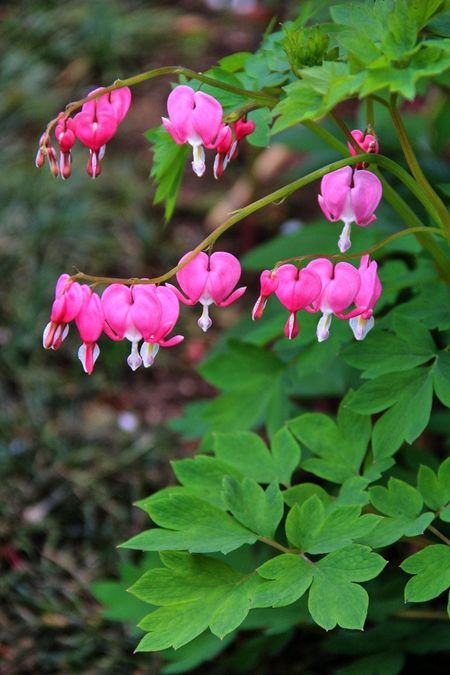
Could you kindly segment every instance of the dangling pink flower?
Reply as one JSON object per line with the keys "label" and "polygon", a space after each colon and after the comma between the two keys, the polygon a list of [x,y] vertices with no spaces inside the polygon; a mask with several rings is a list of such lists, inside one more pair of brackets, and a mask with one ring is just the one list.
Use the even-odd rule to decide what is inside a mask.
{"label": "dangling pink flower", "polygon": [[[128,87],[123,87],[84,104],[81,111],[73,119],[75,126],[75,133],[77,137],[90,151],[90,156],[87,167],[87,172],[92,178],[96,178],[101,172],[101,160],[104,156],[106,143],[114,136],[119,125],[127,113],[131,102],[131,92]],[[92,90],[89,95],[94,94],[102,89]]]}
{"label": "dangling pink flower", "polygon": [[334,268],[330,260],[323,258],[319,258],[309,263],[305,269],[313,271],[320,277],[322,288],[320,295],[313,304],[313,311],[321,311],[322,315],[317,327],[317,338],[320,343],[329,337],[329,330],[333,314],[341,319],[345,319],[343,312],[353,303],[361,285],[360,275],[354,266],[345,262],[340,262]]}
{"label": "dangling pink flower", "polygon": [[200,91],[194,91],[191,87],[184,85],[179,85],[170,94],[167,102],[168,118],[162,117],[162,123],[177,144],[189,143],[193,149],[193,158],[192,167],[197,176],[201,177],[205,170],[205,157],[204,148],[214,148],[222,125],[223,110],[221,104],[213,97]]}
{"label": "dangling pink flower", "polygon": [[365,255],[361,259],[360,265],[358,270],[361,281],[360,289],[356,295],[354,301],[356,308],[348,317],[350,326],[356,339],[360,340],[364,339],[368,332],[373,328],[374,324],[373,310],[382,292],[382,286],[377,273],[377,262],[371,261],[369,255]]}
{"label": "dangling pink flower", "polygon": [[229,159],[228,154],[233,142],[233,138],[231,128],[227,125],[223,125],[218,135],[215,148],[216,149],[216,153],[213,170],[215,179],[219,178],[223,173],[227,166]]}
{"label": "dangling pink flower", "polygon": [[138,345],[140,340],[150,341],[157,331],[161,321],[161,305],[156,295],[154,284],[138,284],[130,287],[116,283],[107,287],[103,293],[101,299],[105,320],[104,331],[112,339],[116,341],[127,339],[133,344],[127,362],[131,369],[135,370],[142,365],[142,360],[139,354]]}
{"label": "dangling pink flower", "polygon": [[80,310],[83,300],[83,295],[82,288],[79,283],[73,282],[68,274],[64,274],[59,277],[56,285],[55,294],[55,298],[52,307],[50,321],[44,329],[43,338],[43,345],[45,349],[58,349],[68,333],[69,329],[69,323],[76,318]]}
{"label": "dangling pink flower", "polygon": [[376,220],[374,212],[380,201],[382,194],[382,185],[377,176],[366,170],[353,171],[350,167],[344,167],[323,176],[321,183],[321,193],[318,197],[319,204],[327,219],[333,221],[341,220],[345,223],[338,242],[339,250],[343,253],[351,247],[350,235],[352,221],[361,226],[366,226]]}
{"label": "dangling pink flower", "polygon": [[[369,133],[365,133],[357,129],[351,131],[352,136],[361,148],[362,152],[379,154],[379,143],[377,137],[374,135]],[[349,141],[347,144],[350,153],[353,157],[358,153]],[[355,169],[360,169],[366,167],[365,163],[359,163],[355,165]]]}
{"label": "dangling pink flower", "polygon": [[322,287],[320,278],[313,270],[307,269],[300,270],[294,265],[290,264],[280,265],[276,272],[278,280],[278,286],[275,291],[276,295],[279,300],[288,310],[290,314],[284,328],[284,333],[288,339],[293,339],[298,335],[299,329],[297,317],[297,312],[307,307],[317,299],[321,292]]}
{"label": "dangling pink flower", "polygon": [[230,148],[228,155],[228,161],[232,160],[237,158],[238,154],[238,148],[240,141],[250,135],[254,132],[256,127],[255,123],[251,120],[239,119],[233,124],[234,138],[235,139]]}
{"label": "dangling pink flower", "polygon": [[[187,305],[193,305],[199,302],[203,305],[203,312],[197,324],[205,333],[212,324],[209,314],[209,305],[214,304],[220,307],[227,307],[244,294],[246,287],[241,287],[232,292],[241,277],[241,267],[238,259],[230,253],[222,252],[216,252],[209,256],[205,252],[200,252],[176,274],[177,280],[186,296],[173,286],[167,285],[174,291],[181,302]],[[178,263],[182,263],[189,254],[188,252]]]}
{"label": "dangling pink flower", "polygon": [[269,270],[264,270],[260,276],[260,294],[256,302],[252,311],[252,320],[259,320],[262,316],[269,296],[275,292],[278,287],[279,281],[277,274]]}
{"label": "dangling pink flower", "polygon": [[160,286],[155,288],[155,294],[160,304],[161,314],[159,325],[154,334],[143,343],[140,352],[144,367],[148,367],[152,365],[160,347],[166,348],[174,346],[178,344],[184,340],[184,336],[178,335],[165,339],[168,334],[172,331],[179,317],[179,302],[174,292],[169,288],[165,286]]}
{"label": "dangling pink flower", "polygon": [[84,371],[89,375],[93,372],[94,365],[99,355],[100,351],[97,341],[103,331],[104,325],[104,317],[100,298],[88,285],[81,285],[83,301],[79,312],[76,317],[75,321],[81,338],[83,343],[78,350],[78,356],[83,366]]}
{"label": "dangling pink flower", "polygon": [[60,149],[60,159],[59,166],[60,174],[63,179],[69,178],[71,174],[71,150],[75,142],[75,121],[71,118],[64,119],[64,113],[60,113],[58,117],[58,122],[55,129],[55,136]]}
{"label": "dangling pink flower", "polygon": [[49,165],[50,170],[53,176],[58,177],[59,173],[57,158],[56,152],[50,141],[49,136],[48,138],[45,133],[40,136],[38,151],[36,155],[35,162],[37,168],[42,168],[45,162],[45,158],[47,158]]}

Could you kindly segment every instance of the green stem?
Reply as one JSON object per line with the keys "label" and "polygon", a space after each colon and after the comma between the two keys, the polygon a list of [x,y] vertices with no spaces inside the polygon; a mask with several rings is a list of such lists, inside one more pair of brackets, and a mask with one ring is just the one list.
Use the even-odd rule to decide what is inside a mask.
{"label": "green stem", "polygon": [[399,111],[396,105],[396,98],[392,96],[389,108],[392,120],[397,132],[404,155],[412,174],[420,186],[428,196],[434,207],[440,222],[450,241],[450,217],[446,207],[440,198],[434,190],[423,172],[418,162]]}
{"label": "green stem", "polygon": [[72,279],[104,284],[121,283],[126,285],[143,284],[157,284],[162,283],[173,277],[179,270],[190,262],[195,256],[217,240],[222,234],[249,215],[275,202],[282,200],[297,190],[322,177],[328,173],[356,163],[368,161],[383,166],[399,177],[406,184],[411,183],[418,198],[424,197],[409,174],[395,163],[382,155],[376,155],[368,153],[350,157],[333,162],[298,179],[236,211],[200,243],[185,259],[182,264],[177,265],[162,275],[149,279],[119,279],[108,277],[101,277],[89,275],[79,272],[72,276]]}
{"label": "green stem", "polygon": [[297,554],[299,553],[299,551],[295,549],[288,548],[276,541],[267,537],[261,536],[257,537],[261,542],[274,548],[284,553]]}
{"label": "green stem", "polygon": [[427,529],[431,531],[433,534],[447,545],[450,546],[450,540],[435,527],[433,525],[429,525]]}
{"label": "green stem", "polygon": [[404,609],[394,612],[391,616],[401,619],[424,620],[440,620],[449,621],[449,616],[446,611],[428,610],[415,610]]}
{"label": "green stem", "polygon": [[433,228],[424,226],[401,230],[390,235],[372,246],[361,252],[350,253],[326,254],[319,254],[317,253],[291,257],[277,262],[274,267],[274,271],[281,265],[292,262],[300,262],[315,258],[326,258],[332,260],[342,260],[355,259],[365,255],[369,255],[382,248],[394,241],[407,235],[414,234],[421,232],[428,234],[438,234],[444,236],[440,228]]}
{"label": "green stem", "polygon": [[[84,104],[101,96],[123,87],[128,86],[128,87],[137,85],[143,82],[157,77],[169,75],[183,75],[187,77],[235,94],[258,101],[261,106],[272,106],[277,103],[277,99],[263,92],[253,92],[215,79],[182,66],[167,66],[144,72],[126,79],[118,79],[112,84],[99,90],[97,92],[77,101],[70,103],[66,106],[64,116],[67,118]],[[50,133],[59,119],[55,118],[49,122],[46,128],[42,145],[45,152],[45,141],[48,140]]]}
{"label": "green stem", "polygon": [[367,122],[367,126],[374,127],[374,110],[373,99],[370,95],[366,101],[366,110]]}

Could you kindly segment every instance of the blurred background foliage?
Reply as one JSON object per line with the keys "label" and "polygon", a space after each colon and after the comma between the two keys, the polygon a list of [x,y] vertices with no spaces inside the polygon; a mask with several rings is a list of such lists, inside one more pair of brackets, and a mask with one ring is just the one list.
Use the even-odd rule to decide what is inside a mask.
{"label": "blurred background foliage", "polygon": [[[58,275],[75,270],[120,276],[145,276],[164,271],[234,209],[279,185],[334,159],[336,155],[303,129],[285,131],[267,151],[248,147],[219,183],[204,178],[202,184],[187,170],[174,220],[164,227],[162,209],[151,207],[153,188],[148,180],[151,158],[144,131],[159,124],[170,83],[159,79],[133,90],[133,108],[108,148],[101,177],[94,182],[86,174],[87,151],[76,148],[72,178],[64,183],[33,167],[38,138],[49,118],[94,87],[160,65],[181,64],[202,71],[230,52],[255,49],[272,16],[281,21],[297,10],[294,2],[248,3],[245,15],[230,11],[232,2],[107,0],[26,0],[0,4],[1,151],[3,172],[0,188],[0,348],[0,519],[0,672],[10,675],[25,673],[162,673],[162,657],[131,654],[136,641],[132,626],[144,612],[113,583],[101,581],[121,574],[125,588],[140,572],[135,566],[149,563],[116,551],[116,545],[145,526],[147,518],[130,504],[173,481],[168,460],[192,453],[192,440],[219,423],[213,417],[210,426],[200,414],[215,391],[194,370],[212,345],[219,354],[229,348],[223,335],[262,345],[268,336],[249,332],[248,310],[257,291],[257,270],[292,252],[293,246],[312,252],[338,233],[332,224],[303,229],[303,223],[317,217],[316,185],[242,223],[223,243],[224,248],[244,256],[249,299],[215,316],[215,327],[206,337],[198,335],[195,312],[183,310],[181,328],[187,339],[180,348],[161,353],[153,370],[131,373],[125,363],[126,345],[104,341],[95,374],[87,379],[75,357],[77,341],[72,335],[58,353],[45,353],[40,345]],[[245,642],[238,642],[223,658],[197,672],[282,672],[288,663],[290,672],[335,672],[335,653],[348,654],[352,646],[331,643],[317,666],[316,635],[290,646],[282,660],[271,660],[291,639],[289,617],[282,615],[280,632],[265,637],[256,632]],[[437,88],[408,109],[405,120],[421,153],[422,164],[434,183],[449,183],[446,155],[448,150],[449,103]],[[292,390],[297,399],[342,395],[356,371],[340,362],[331,374],[330,364],[341,345],[338,325],[326,353],[307,365],[328,373],[328,385],[314,372],[300,373]],[[416,246],[413,240],[402,241],[403,259],[388,266],[384,281],[391,282],[391,300],[396,297]],[[377,110],[377,129],[385,154],[397,155],[396,139],[381,111]],[[362,115],[352,102],[341,110],[355,126],[364,126]],[[370,230],[355,233],[355,249],[373,243]],[[379,226],[390,232],[392,215],[386,207],[379,212]],[[196,647],[212,658],[218,651],[215,642]],[[182,654],[186,668],[196,666],[196,653]],[[427,266],[415,271],[419,283],[430,278]],[[180,672],[180,657],[163,672]],[[198,398],[207,401],[191,405],[182,416],[183,405]],[[262,412],[256,412],[248,426],[258,426]],[[320,397],[314,405],[321,410],[331,404]],[[268,657],[262,665],[253,660],[262,652]],[[255,617],[249,631],[262,627]],[[408,632],[397,639],[412,641]],[[207,379],[208,364],[200,368]],[[129,619],[129,625],[110,620]]]}

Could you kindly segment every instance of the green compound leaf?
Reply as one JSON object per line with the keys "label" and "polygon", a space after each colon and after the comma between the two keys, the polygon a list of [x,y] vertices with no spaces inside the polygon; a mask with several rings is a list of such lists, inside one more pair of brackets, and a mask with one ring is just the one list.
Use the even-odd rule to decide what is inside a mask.
{"label": "green compound leaf", "polygon": [[174,142],[170,135],[163,127],[147,131],[145,135],[152,145],[153,155],[153,160],[151,172],[151,177],[155,180],[157,187],[154,198],[154,204],[164,203],[165,207],[165,221],[169,221],[173,213],[176,203],[186,162],[190,149],[189,145],[179,145]]}
{"label": "green compound leaf", "polygon": [[188,487],[190,492],[195,494],[202,499],[211,503],[221,508],[226,508],[221,493],[224,476],[229,476],[238,480],[244,479],[245,475],[240,471],[230,464],[222,461],[215,457],[204,455],[198,455],[195,457],[172,462],[172,467],[178,480],[183,486]]}
{"label": "green compound leaf", "polygon": [[421,465],[418,474],[418,488],[427,506],[436,511],[447,505],[450,500],[450,458],[447,458],[440,466],[437,474],[428,466]]}
{"label": "green compound leaf", "polygon": [[231,465],[241,473],[246,476],[260,483],[270,483],[277,479],[277,470],[272,455],[262,439],[256,434],[249,432],[236,432],[232,433],[218,433],[214,434],[214,452],[217,458]]}
{"label": "green compound leaf", "polygon": [[405,602],[422,602],[430,600],[438,596],[450,587],[450,547],[440,544],[428,546],[424,549],[406,559],[400,566],[406,572],[415,576],[407,582],[405,589]]}
{"label": "green compound leaf", "polygon": [[331,417],[318,413],[307,413],[291,420],[288,425],[295,436],[317,456],[302,461],[302,468],[320,477],[333,482],[341,483],[358,473],[365,455],[370,437],[371,429],[370,419],[345,408],[345,398],[338,412],[337,424]]}
{"label": "green compound leaf", "polygon": [[450,408],[450,352],[446,351],[439,352],[433,375],[433,384],[436,395],[445,406]]}
{"label": "green compound leaf", "polygon": [[394,478],[389,478],[388,487],[375,486],[369,489],[370,502],[381,513],[386,515],[368,535],[363,541],[374,548],[385,546],[395,542],[403,536],[415,536],[423,533],[434,518],[434,513],[430,512],[421,513],[423,506],[423,500],[419,491],[405,482]]}
{"label": "green compound leaf", "polygon": [[286,535],[289,542],[299,550],[313,554],[327,553],[347,545],[369,534],[382,519],[378,516],[371,514],[361,516],[361,506],[355,505],[335,506],[327,513],[323,501],[316,495],[312,495],[301,506],[294,504],[289,513],[286,520]]}
{"label": "green compound leaf", "polygon": [[131,587],[130,592],[137,597],[159,607],[143,619],[140,624],[141,629],[149,632],[139,644],[137,651],[157,651],[170,647],[177,648],[190,641],[202,633],[208,628],[221,639],[239,626],[246,617],[251,607],[253,595],[262,581],[255,575],[246,576],[221,561],[204,556],[193,556],[180,552],[160,555],[165,567],[151,570],[145,574]]}
{"label": "green compound leaf", "polygon": [[404,441],[411,443],[422,433],[428,422],[431,411],[433,390],[432,383],[432,369],[422,368],[417,368],[411,371],[395,373],[380,376],[366,383],[348,397],[346,404],[351,410],[361,414],[371,414],[380,412],[389,408],[374,425],[372,440],[374,459],[378,460],[391,457],[399,448]]}
{"label": "green compound leaf", "polygon": [[278,481],[285,486],[289,486],[291,480],[292,474],[298,466],[301,458],[301,453],[299,445],[291,433],[286,427],[281,427],[274,435],[272,439],[271,450],[274,464],[277,474]]}
{"label": "green compound leaf", "polygon": [[329,554],[319,561],[314,567],[314,578],[309,592],[308,607],[312,617],[316,623],[326,630],[331,630],[337,625],[349,629],[363,629],[368,607],[368,596],[366,591],[355,582],[367,581],[377,576],[385,566],[386,562],[381,556],[372,552],[368,547],[355,544]]}
{"label": "green compound leaf", "polygon": [[226,507],[239,522],[253,532],[261,536],[272,538],[283,515],[284,507],[283,497],[276,482],[271,483],[265,492],[253,479],[247,478],[240,482],[230,477],[225,477],[223,481],[223,494]]}
{"label": "green compound leaf", "polygon": [[145,509],[156,524],[165,529],[156,528],[142,532],[120,546],[140,550],[187,550],[191,552],[204,553],[218,551],[227,553],[245,544],[253,544],[256,540],[256,536],[237,522],[229,515],[213,505],[192,494],[185,488],[171,488],[158,492],[143,503]]}
{"label": "green compound leaf", "polygon": [[298,555],[288,554],[283,554],[268,561],[256,570],[263,579],[271,581],[258,586],[253,603],[253,607],[283,607],[292,604],[304,594],[311,584],[313,577],[313,565]]}

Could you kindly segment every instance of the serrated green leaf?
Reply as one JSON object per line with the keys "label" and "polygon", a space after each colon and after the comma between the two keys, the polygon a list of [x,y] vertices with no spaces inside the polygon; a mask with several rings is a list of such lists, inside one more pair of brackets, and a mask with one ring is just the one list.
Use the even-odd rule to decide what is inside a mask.
{"label": "serrated green leaf", "polygon": [[446,406],[450,408],[450,352],[446,351],[439,351],[438,356],[433,374],[433,384],[435,392],[440,401]]}
{"label": "serrated green leaf", "polygon": [[277,478],[277,473],[272,456],[267,447],[260,437],[256,434],[249,432],[236,432],[234,433],[218,433],[214,434],[214,454],[222,461],[228,463],[234,467],[244,475],[260,483],[270,483]]}
{"label": "serrated green leaf", "polygon": [[316,495],[312,495],[299,507],[297,503],[291,508],[286,519],[286,535],[289,542],[300,550],[304,551],[308,550],[309,544],[319,530],[325,518],[325,509],[323,503]]}
{"label": "serrated green leaf", "polygon": [[423,500],[420,492],[404,481],[391,477],[388,482],[387,488],[380,486],[376,486],[369,488],[370,501],[379,512],[392,517],[404,516],[410,519],[416,518],[422,510],[423,504]]}
{"label": "serrated green leaf", "polygon": [[337,625],[350,629],[362,629],[366,618],[368,606],[368,596],[366,591],[354,581],[365,581],[373,578],[379,574],[387,562],[379,555],[371,552],[368,547],[354,544],[326,556],[315,565],[314,572],[314,579],[309,592],[308,607],[312,617],[316,623],[326,630],[330,630]]}
{"label": "serrated green leaf", "polygon": [[252,597],[261,581],[256,575],[245,576],[221,561],[203,556],[192,556],[188,554],[176,553],[168,557],[162,556],[162,561],[167,567],[150,570],[134,584],[130,590],[137,597],[160,607],[144,618],[139,626],[148,632],[139,645],[137,651],[157,651],[170,647],[178,648],[200,634],[209,626],[212,632],[221,638],[236,628],[245,618],[251,606]]}
{"label": "serrated green leaf", "polygon": [[153,157],[152,169],[150,174],[157,184],[157,187],[154,198],[154,204],[158,204],[162,202],[165,204],[165,220],[169,221],[173,213],[176,203],[180,187],[184,169],[189,152],[189,145],[177,145],[173,140],[170,135],[163,127],[160,127],[149,131],[145,133],[146,138],[152,143]]}
{"label": "serrated green leaf", "polygon": [[438,596],[450,587],[450,547],[440,544],[431,545],[407,558],[400,566],[407,573],[416,575],[406,583],[405,591],[405,602],[422,602],[430,600]]}
{"label": "serrated green leaf", "polygon": [[142,532],[121,545],[122,547],[143,550],[187,550],[191,552],[205,553],[216,551],[227,553],[247,543],[252,543],[256,542],[256,536],[238,523],[230,516],[218,508],[192,494],[185,487],[176,492],[157,493],[156,499],[147,501],[147,509],[153,521],[163,529],[156,528]]}
{"label": "serrated green leaf", "polygon": [[450,457],[440,465],[438,475],[428,466],[421,465],[418,474],[418,487],[425,502],[428,507],[433,509],[438,510],[445,506],[450,500]]}
{"label": "serrated green leaf", "polygon": [[362,385],[359,389],[351,394],[348,398],[346,405],[352,410],[360,414],[371,414],[381,412],[403,398],[409,397],[411,393],[423,384],[425,371],[422,369],[416,369],[408,372],[393,373],[388,375],[383,375]]}
{"label": "serrated green leaf", "polygon": [[327,110],[323,103],[323,96],[318,92],[307,82],[297,81],[284,87],[286,95],[273,109],[273,115],[278,116],[272,128],[272,135],[296,125],[306,120],[314,120],[319,119],[325,115]]}
{"label": "serrated green leaf", "polygon": [[322,501],[325,506],[331,502],[331,496],[319,485],[311,483],[301,483],[290,488],[283,492],[283,498],[287,505],[291,507],[297,504],[300,506],[308,499],[312,496],[315,495]]}
{"label": "serrated green leaf", "polygon": [[272,120],[272,112],[267,108],[260,108],[248,113],[247,118],[255,123],[256,127],[254,132],[247,137],[247,143],[256,147],[267,147],[270,142],[270,127]]}
{"label": "serrated green leaf", "polygon": [[233,478],[226,476],[223,480],[223,486],[222,490],[224,503],[236,520],[253,532],[261,536],[272,538],[283,515],[284,507],[283,497],[276,482],[271,483],[265,491],[252,479],[246,478],[240,482]]}
{"label": "serrated green leaf", "polygon": [[298,555],[288,554],[283,554],[268,561],[257,569],[258,574],[264,579],[270,581],[259,586],[253,600],[253,607],[283,607],[292,604],[304,594],[311,584],[313,577],[313,565]]}
{"label": "serrated green leaf", "polygon": [[291,480],[292,474],[299,465],[301,454],[300,447],[290,432],[286,427],[282,427],[273,435],[271,446],[273,461],[277,475],[278,481],[285,486],[289,486]]}
{"label": "serrated green leaf", "polygon": [[230,476],[239,480],[244,478],[244,475],[233,466],[216,458],[205,455],[199,455],[195,457],[172,462],[172,467],[179,482],[183,485],[196,493],[199,497],[220,507],[225,507],[221,494],[223,480],[225,476]]}

